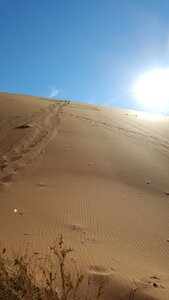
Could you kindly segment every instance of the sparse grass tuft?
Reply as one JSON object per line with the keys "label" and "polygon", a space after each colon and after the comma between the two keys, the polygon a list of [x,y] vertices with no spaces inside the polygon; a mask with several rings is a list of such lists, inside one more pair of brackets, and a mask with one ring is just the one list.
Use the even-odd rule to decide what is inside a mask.
{"label": "sparse grass tuft", "polygon": [[49,248],[52,252],[53,256],[56,260],[56,265],[54,265],[48,261],[49,268],[38,265],[38,274],[41,279],[41,284],[37,278],[37,273],[32,268],[31,263],[26,262],[23,256],[17,258],[9,259],[7,256],[6,249],[0,249],[0,300],[21,300],[19,299],[28,300],[47,300],[45,299],[54,300],[81,300],[79,299],[89,300],[100,299],[103,294],[103,281],[100,285],[94,298],[91,294],[91,280],[89,276],[86,291],[80,287],[82,287],[82,283],[85,279],[84,274],[77,274],[76,279],[72,279],[71,273],[67,271],[66,262],[67,257],[73,250],[73,249],[65,247],[62,234],[60,235],[53,246]]}

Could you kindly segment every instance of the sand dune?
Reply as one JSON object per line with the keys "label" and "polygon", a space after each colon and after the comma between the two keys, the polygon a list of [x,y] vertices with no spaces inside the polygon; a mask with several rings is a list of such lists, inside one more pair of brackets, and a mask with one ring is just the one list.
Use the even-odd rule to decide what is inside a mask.
{"label": "sand dune", "polygon": [[[0,93],[0,100],[0,240],[3,245],[15,252],[38,251],[42,256],[48,252],[48,247],[52,244],[55,237],[59,233],[63,234],[67,245],[75,249],[73,254],[74,264],[69,266],[73,272],[79,271],[90,275],[97,286],[104,278],[105,284],[105,291],[103,299],[132,299],[131,291],[135,289],[134,299],[169,299],[169,164],[169,117],[154,119],[138,112],[121,110],[65,101],[52,101],[35,97],[5,94]],[[14,213],[15,207],[19,213]]]}

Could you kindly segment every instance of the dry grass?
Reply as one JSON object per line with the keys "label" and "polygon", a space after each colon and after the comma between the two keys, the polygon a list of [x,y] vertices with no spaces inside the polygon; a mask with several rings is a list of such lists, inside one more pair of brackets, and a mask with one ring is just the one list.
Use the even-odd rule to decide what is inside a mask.
{"label": "dry grass", "polygon": [[81,300],[79,299],[89,300],[100,299],[103,294],[103,282],[99,287],[95,295],[96,296],[91,295],[91,289],[92,283],[90,277],[87,280],[86,289],[82,288],[82,282],[85,282],[86,278],[81,274],[77,274],[76,279],[72,279],[71,274],[67,271],[66,264],[66,260],[68,256],[73,250],[73,249],[65,247],[62,234],[60,235],[55,244],[50,249],[52,253],[52,256],[55,260],[56,264],[53,265],[53,259],[52,262],[48,259],[45,266],[42,267],[35,258],[36,263],[33,267],[30,262],[27,262],[22,256],[18,258],[9,259],[5,248],[0,251],[0,300],[16,300],[20,299],[29,300],[27,299],[36,300],[44,300],[48,299],[55,300]]}

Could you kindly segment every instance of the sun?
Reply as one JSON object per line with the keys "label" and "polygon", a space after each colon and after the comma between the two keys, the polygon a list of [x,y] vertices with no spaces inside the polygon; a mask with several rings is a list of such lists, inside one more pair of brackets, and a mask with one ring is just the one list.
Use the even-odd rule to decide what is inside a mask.
{"label": "sun", "polygon": [[140,77],[133,87],[133,92],[139,103],[144,107],[150,110],[161,113],[167,110],[169,106],[169,69],[154,69],[140,76]]}

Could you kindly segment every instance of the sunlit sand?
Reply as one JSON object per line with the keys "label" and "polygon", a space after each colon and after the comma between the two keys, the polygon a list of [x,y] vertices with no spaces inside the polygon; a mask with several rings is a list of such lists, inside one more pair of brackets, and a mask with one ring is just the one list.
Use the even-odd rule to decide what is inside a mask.
{"label": "sunlit sand", "polygon": [[94,105],[64,101],[53,101],[36,97],[6,94],[0,93],[0,244],[13,253],[28,253],[39,252],[42,256],[49,253],[49,247],[59,233],[63,234],[66,244],[74,249],[73,262],[70,266],[70,271],[75,275],[77,271],[84,274],[89,274],[96,285],[104,279],[104,299],[128,299],[132,289],[136,291],[133,299],[169,299],[169,242],[169,127],[168,118],[161,117],[152,119],[148,115],[133,111],[113,109]]}

